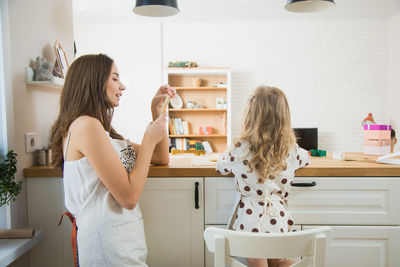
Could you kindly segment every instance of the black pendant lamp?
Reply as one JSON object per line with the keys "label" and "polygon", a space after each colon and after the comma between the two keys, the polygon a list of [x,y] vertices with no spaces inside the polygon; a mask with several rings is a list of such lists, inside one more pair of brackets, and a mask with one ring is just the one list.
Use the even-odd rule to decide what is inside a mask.
{"label": "black pendant lamp", "polygon": [[324,10],[334,6],[335,4],[334,0],[287,0],[287,2],[285,6],[285,9],[292,12],[304,13],[311,12],[316,12]]}
{"label": "black pendant lamp", "polygon": [[139,15],[153,17],[163,17],[175,15],[180,12],[179,11],[177,3],[177,0],[137,0],[135,8],[134,7],[133,12]]}

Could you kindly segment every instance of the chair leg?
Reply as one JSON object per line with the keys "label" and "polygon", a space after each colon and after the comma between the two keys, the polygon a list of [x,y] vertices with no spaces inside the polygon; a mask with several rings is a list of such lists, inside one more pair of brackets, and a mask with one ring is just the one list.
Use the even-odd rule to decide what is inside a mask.
{"label": "chair leg", "polygon": [[215,236],[215,244],[214,263],[214,267],[225,267],[225,256],[226,258],[225,251],[225,237],[223,236]]}
{"label": "chair leg", "polygon": [[314,266],[320,267],[324,267],[325,265],[326,246],[327,242],[327,236],[324,234],[321,233],[316,235],[315,244],[314,264]]}

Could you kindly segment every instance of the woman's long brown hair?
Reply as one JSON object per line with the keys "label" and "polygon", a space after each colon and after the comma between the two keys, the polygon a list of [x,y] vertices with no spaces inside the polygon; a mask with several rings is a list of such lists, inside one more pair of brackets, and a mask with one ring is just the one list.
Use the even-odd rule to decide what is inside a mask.
{"label": "woman's long brown hair", "polygon": [[50,144],[53,151],[53,165],[62,167],[64,162],[63,153],[63,141],[67,134],[70,126],[73,121],[79,117],[85,115],[98,119],[112,138],[123,139],[123,137],[115,131],[111,125],[114,109],[111,103],[108,99],[106,89],[107,82],[111,73],[113,61],[110,57],[102,54],[96,55],[85,55],[78,58],[72,63],[67,73],[60,99],[60,109],[58,117],[52,127]]}
{"label": "woman's long brown hair", "polygon": [[249,145],[249,153],[253,156],[249,163],[250,171],[256,170],[261,179],[262,183],[269,178],[273,178],[274,175],[286,168],[286,160],[295,143],[295,136],[291,126],[291,120],[289,106],[284,93],[280,89],[273,87],[261,86],[256,89],[254,94],[250,99],[246,110],[244,120],[240,134],[235,141],[235,145],[238,146],[241,140],[246,141]]}

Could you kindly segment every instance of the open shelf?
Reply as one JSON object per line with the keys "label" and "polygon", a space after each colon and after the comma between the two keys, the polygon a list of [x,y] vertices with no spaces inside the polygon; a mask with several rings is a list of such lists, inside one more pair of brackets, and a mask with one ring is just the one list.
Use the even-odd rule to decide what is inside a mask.
{"label": "open shelf", "polygon": [[[169,131],[172,144],[178,148],[182,145],[183,149],[189,146],[183,145],[189,143],[190,139],[209,143],[214,153],[221,153],[225,151],[228,143],[230,143],[230,117],[230,104],[231,76],[231,72],[230,68],[187,68],[183,69],[173,68],[166,69],[166,81],[171,87],[175,88],[183,103],[183,107],[187,107],[187,104],[191,102],[195,105],[198,104],[204,108],[197,109],[193,108],[168,109],[169,121]],[[212,134],[203,134],[207,131]]]}
{"label": "open shelf", "polygon": [[49,88],[60,89],[63,87],[64,83],[64,79],[56,77],[53,77],[51,81],[34,81],[33,78],[33,70],[29,67],[25,69],[25,83],[28,85],[38,86],[45,87]]}

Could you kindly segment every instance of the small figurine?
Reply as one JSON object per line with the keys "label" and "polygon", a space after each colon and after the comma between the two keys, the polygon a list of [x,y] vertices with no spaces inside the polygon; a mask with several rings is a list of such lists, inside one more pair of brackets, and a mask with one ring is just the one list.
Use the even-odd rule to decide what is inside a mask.
{"label": "small figurine", "polygon": [[38,56],[37,58],[36,56],[36,65],[34,71],[34,80],[37,81],[51,81],[53,77],[53,76],[50,70],[52,69],[53,65],[53,64],[49,62],[45,59],[42,57]]}
{"label": "small figurine", "polygon": [[362,126],[368,124],[376,124],[376,123],[373,118],[372,113],[368,113],[368,116],[365,118],[364,119],[362,122]]}

